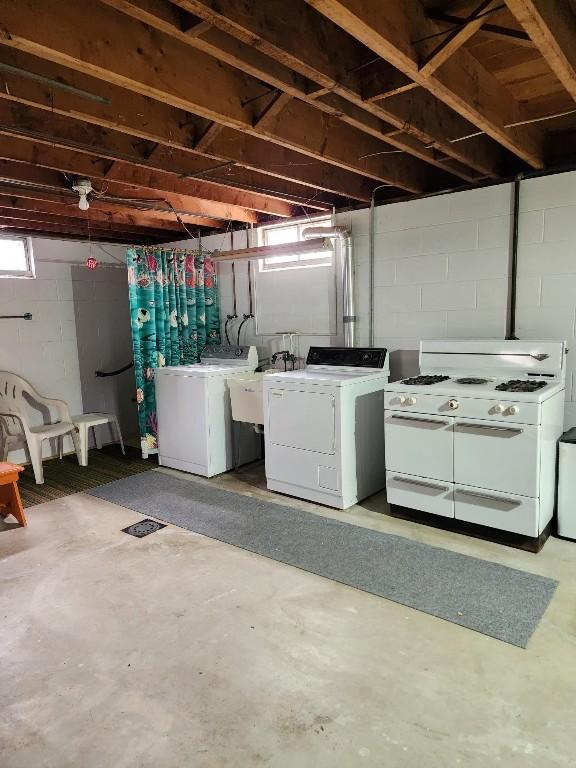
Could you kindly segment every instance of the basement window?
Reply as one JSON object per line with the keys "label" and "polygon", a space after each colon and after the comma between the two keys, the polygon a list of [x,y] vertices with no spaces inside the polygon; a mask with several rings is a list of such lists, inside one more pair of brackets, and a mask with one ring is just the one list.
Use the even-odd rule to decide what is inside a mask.
{"label": "basement window", "polygon": [[31,239],[27,237],[10,237],[0,236],[0,278],[7,277],[30,278],[34,278],[34,266]]}
{"label": "basement window", "polygon": [[[314,267],[331,266],[333,262],[333,251],[324,251],[299,253],[270,256],[260,260],[260,272]],[[264,227],[261,231],[261,245],[273,246],[299,242],[303,241],[302,231],[310,226],[331,226],[331,217],[324,217],[306,220],[302,222]]]}

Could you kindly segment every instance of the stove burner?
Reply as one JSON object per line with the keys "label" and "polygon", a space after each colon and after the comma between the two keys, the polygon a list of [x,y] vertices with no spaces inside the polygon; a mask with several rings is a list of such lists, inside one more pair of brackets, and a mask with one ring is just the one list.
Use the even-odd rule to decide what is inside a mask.
{"label": "stove burner", "polygon": [[460,378],[455,380],[457,384],[472,385],[479,385],[488,383],[490,379],[480,378],[469,377]]}
{"label": "stove burner", "polygon": [[548,382],[544,381],[528,380],[510,380],[496,386],[495,389],[499,391],[522,392],[534,392],[547,385]]}
{"label": "stove burner", "polygon": [[402,381],[403,384],[414,385],[430,385],[438,383],[449,379],[451,377],[444,375],[421,375],[412,377]]}

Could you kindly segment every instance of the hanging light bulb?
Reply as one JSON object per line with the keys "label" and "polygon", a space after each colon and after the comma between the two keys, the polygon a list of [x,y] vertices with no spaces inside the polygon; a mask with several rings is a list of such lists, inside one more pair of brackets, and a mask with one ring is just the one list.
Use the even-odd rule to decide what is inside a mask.
{"label": "hanging light bulb", "polygon": [[79,194],[79,200],[78,204],[80,210],[85,211],[89,210],[89,202],[87,196],[92,190],[91,180],[85,178],[76,178],[71,188]]}

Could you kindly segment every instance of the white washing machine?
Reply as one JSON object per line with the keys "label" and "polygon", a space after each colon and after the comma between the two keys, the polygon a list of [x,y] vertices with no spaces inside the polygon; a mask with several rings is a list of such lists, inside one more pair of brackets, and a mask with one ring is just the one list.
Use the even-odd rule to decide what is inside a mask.
{"label": "white washing machine", "polygon": [[357,348],[311,347],[307,359],[307,367],[302,370],[266,374],[264,378],[264,397],[266,472],[268,489],[338,508],[344,509],[384,488],[386,479],[384,452],[384,388],[389,376],[388,357],[385,349]]}
{"label": "white washing machine", "polygon": [[[188,366],[174,366],[155,369],[155,374],[158,426],[158,456],[160,465],[190,472],[208,477],[222,473],[233,468],[232,425],[229,390],[226,382],[228,378],[253,372],[258,364],[258,355],[255,347],[210,346],[205,349],[200,363]],[[241,463],[259,458],[260,438],[246,429],[237,448]]]}

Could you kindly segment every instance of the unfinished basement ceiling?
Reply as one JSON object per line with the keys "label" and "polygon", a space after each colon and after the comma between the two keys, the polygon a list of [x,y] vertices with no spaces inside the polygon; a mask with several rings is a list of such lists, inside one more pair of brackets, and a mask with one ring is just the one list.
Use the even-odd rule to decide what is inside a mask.
{"label": "unfinished basement ceiling", "polygon": [[[576,159],[576,16],[571,0],[371,0],[95,0],[80,12],[75,0],[43,0],[41,20],[36,0],[0,0],[0,232],[42,234],[138,243],[160,243],[213,231],[366,203],[378,186],[378,200],[389,200],[494,180],[530,170],[558,167]],[[89,177],[93,186],[89,211],[78,210],[78,195],[70,189],[75,177]]]}

